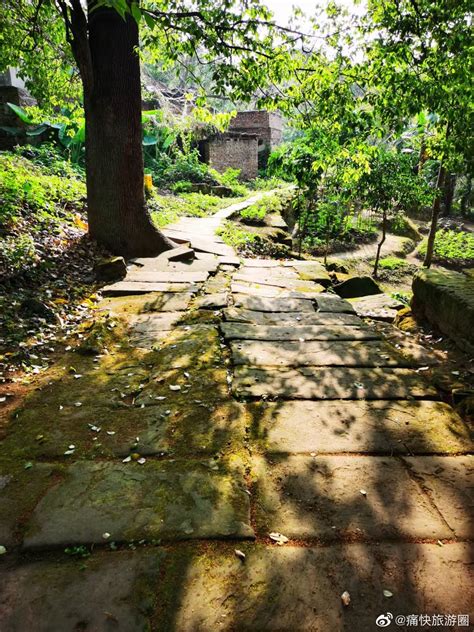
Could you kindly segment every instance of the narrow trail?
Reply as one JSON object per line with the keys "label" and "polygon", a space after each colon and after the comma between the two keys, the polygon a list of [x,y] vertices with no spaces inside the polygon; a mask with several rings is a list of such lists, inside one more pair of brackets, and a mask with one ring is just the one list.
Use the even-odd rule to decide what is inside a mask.
{"label": "narrow trail", "polygon": [[[124,280],[105,288],[101,309],[111,316],[100,329],[85,332],[83,340],[64,357],[16,413],[0,450],[0,544],[8,550],[0,561],[0,631],[160,631],[368,631],[380,629],[375,620],[384,615],[398,630],[415,624],[436,629],[462,629],[470,607],[470,538],[468,483],[471,445],[465,424],[422,377],[427,355],[412,345],[409,354],[391,344],[355,314],[350,304],[325,290],[330,279],[319,262],[240,259],[214,235],[215,227],[237,209],[225,209],[210,219],[183,219],[166,230],[167,234],[196,248],[195,260],[170,262],[165,256],[135,261]],[[341,595],[347,591],[351,603],[343,605]]]}

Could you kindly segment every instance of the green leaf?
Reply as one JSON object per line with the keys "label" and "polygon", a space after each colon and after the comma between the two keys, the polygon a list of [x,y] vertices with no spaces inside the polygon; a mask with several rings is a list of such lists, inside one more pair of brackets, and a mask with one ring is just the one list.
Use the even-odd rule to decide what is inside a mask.
{"label": "green leaf", "polygon": [[146,24],[150,29],[154,29],[155,25],[155,21],[153,17],[148,13],[144,13],[143,16]]}
{"label": "green leaf", "polygon": [[5,104],[25,123],[34,125],[36,121],[33,121],[25,110],[19,106],[16,105],[9,102]]}
{"label": "green leaf", "polygon": [[145,135],[142,141],[142,144],[145,146],[149,146],[156,145],[158,141],[157,137],[149,135]]}
{"label": "green leaf", "polygon": [[132,2],[131,7],[131,13],[137,24],[140,24],[141,19],[142,15],[141,11],[137,3],[138,2]]}
{"label": "green leaf", "polygon": [[34,137],[43,134],[46,130],[51,129],[52,126],[47,123],[43,123],[31,130],[27,130],[25,135]]}

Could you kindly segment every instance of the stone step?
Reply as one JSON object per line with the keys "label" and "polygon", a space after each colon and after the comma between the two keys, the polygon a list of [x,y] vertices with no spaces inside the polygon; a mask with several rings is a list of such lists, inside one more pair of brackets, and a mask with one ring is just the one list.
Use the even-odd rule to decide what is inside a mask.
{"label": "stone step", "polygon": [[358,539],[371,539],[379,541],[387,539],[435,539],[452,538],[454,534],[400,460],[394,457],[368,456],[293,456],[275,457],[253,458],[254,475],[257,481],[255,491],[257,533],[264,534],[276,530],[291,539],[317,538],[326,541]]}
{"label": "stone step", "polygon": [[261,278],[278,279],[298,279],[298,275],[296,271],[291,268],[285,267],[258,267],[245,265],[240,268],[239,273],[246,277],[251,277],[254,281]]}
{"label": "stone step", "polygon": [[422,376],[409,369],[330,367],[332,368],[308,367],[300,367],[296,369],[261,369],[244,366],[236,366],[232,386],[233,393],[240,397],[260,398],[265,397],[284,399],[313,399],[317,400],[346,399],[352,400],[363,399],[396,399],[431,398],[437,395],[435,388],[427,383]]}
{"label": "stone step", "polygon": [[472,443],[468,429],[459,416],[450,406],[441,402],[417,400],[385,401],[288,401],[249,406],[253,420],[250,438],[258,443],[261,449],[270,453],[357,453],[402,454],[465,453],[472,451]]}
{"label": "stone step", "polygon": [[300,299],[309,299],[314,298],[317,294],[323,290],[322,286],[316,286],[312,289],[296,290],[287,289],[266,285],[243,283],[237,283],[233,282],[231,285],[231,293],[247,295],[258,297],[277,298],[285,299],[289,298]]}
{"label": "stone step", "polygon": [[[453,628],[468,617],[471,609],[470,547],[468,543],[449,543],[442,547],[434,543],[348,543],[322,547],[280,546],[241,542],[239,546],[246,556],[244,564],[236,556],[234,543],[215,543],[211,551],[207,543],[192,543],[133,551],[93,552],[79,572],[77,559],[43,559],[25,560],[19,565],[4,567],[0,583],[2,606],[0,613],[0,629],[10,632],[23,632],[33,628],[39,632],[65,631],[85,629],[105,631],[113,628],[129,632],[148,629],[164,631],[203,632],[212,630],[258,632],[283,631],[372,632],[381,628],[374,623],[390,610],[396,616],[413,614],[422,629]],[[350,593],[351,605],[345,609],[340,603],[343,591]],[[392,628],[406,629],[387,619]],[[384,597],[383,590],[389,590],[394,597]]]}
{"label": "stone step", "polygon": [[259,325],[273,326],[285,326],[289,325],[300,326],[330,325],[336,327],[344,325],[347,326],[356,326],[360,327],[364,325],[363,321],[358,317],[354,315],[345,313],[332,313],[307,311],[301,312],[257,311],[250,309],[231,307],[224,311],[224,317],[226,321]]}
{"label": "stone step", "polygon": [[474,535],[472,517],[474,510],[474,459],[472,455],[464,456],[438,456],[404,457],[405,462],[446,521],[458,538],[472,539]]}
{"label": "stone step", "polygon": [[225,339],[234,340],[238,339],[247,340],[280,341],[342,340],[378,340],[382,337],[378,332],[366,326],[323,325],[302,325],[298,324],[286,325],[261,325],[232,322],[223,322],[220,327]]}
{"label": "stone step", "polygon": [[202,538],[253,538],[253,531],[250,526],[249,497],[245,492],[246,486],[243,467],[229,466],[212,461],[200,461],[146,462],[143,466],[137,463],[77,462],[67,468],[63,479],[50,488],[37,506],[28,522],[23,545],[25,549],[67,546],[71,544],[104,544],[104,532],[110,533],[111,540],[119,542],[162,539],[175,540]]}
{"label": "stone step", "polygon": [[355,313],[353,306],[347,301],[333,294],[325,293],[323,294],[319,294],[315,299],[316,307],[317,311],[323,312],[346,313]]}
{"label": "stone step", "polygon": [[167,271],[139,270],[130,270],[123,282],[150,283],[183,283],[187,284],[203,282],[207,280],[208,276],[208,271]]}
{"label": "stone step", "polygon": [[110,285],[103,287],[101,291],[104,296],[115,296],[141,294],[158,292],[171,293],[177,292],[196,293],[199,289],[198,285],[190,283],[175,283],[143,282],[121,281]]}
{"label": "stone step", "polygon": [[250,296],[242,294],[233,295],[234,307],[260,312],[314,312],[314,308],[311,300],[291,298],[282,298],[264,297]]}
{"label": "stone step", "polygon": [[278,341],[240,340],[230,343],[233,361],[234,365],[289,367],[305,366],[324,367],[336,366],[373,367],[407,367],[415,365],[413,361],[404,357],[387,343],[369,340],[365,341]]}

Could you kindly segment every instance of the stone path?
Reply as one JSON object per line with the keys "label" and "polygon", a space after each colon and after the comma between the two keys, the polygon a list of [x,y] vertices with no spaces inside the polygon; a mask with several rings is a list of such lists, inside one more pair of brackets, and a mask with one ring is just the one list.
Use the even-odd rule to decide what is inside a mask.
{"label": "stone path", "polygon": [[[10,419],[0,450],[0,544],[8,549],[0,562],[0,632],[142,630],[165,631],[375,631],[378,616],[406,617],[405,623],[391,624],[393,629],[412,629],[414,622],[427,629],[466,630],[459,615],[469,615],[472,585],[469,567],[472,445],[466,425],[423,377],[423,354],[415,346],[393,345],[355,314],[351,304],[325,291],[328,275],[319,263],[239,260],[212,236],[218,218],[181,222],[168,230],[202,251],[192,262],[171,262],[165,258],[136,261],[125,280],[107,288],[102,307],[111,316],[83,334],[77,346],[64,356]],[[351,603],[344,607],[340,596],[347,590]]]}

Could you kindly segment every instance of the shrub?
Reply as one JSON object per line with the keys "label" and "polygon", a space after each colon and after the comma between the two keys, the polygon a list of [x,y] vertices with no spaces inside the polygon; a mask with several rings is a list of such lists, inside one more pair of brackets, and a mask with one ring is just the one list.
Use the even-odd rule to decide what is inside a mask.
{"label": "shrub", "polygon": [[224,243],[238,249],[259,239],[258,235],[241,228],[233,222],[227,221],[217,229],[216,234],[223,238]]}
{"label": "shrub", "polygon": [[85,184],[76,177],[65,177],[54,174],[48,167],[41,167],[24,157],[7,152],[0,154],[0,226],[14,225],[21,216],[26,216],[39,222],[54,221],[65,214],[64,207],[77,207],[81,205],[86,196]]}
{"label": "shrub", "polygon": [[[474,234],[467,232],[441,229],[437,231],[434,246],[434,260],[443,263],[459,265],[466,265],[474,263]],[[427,240],[424,240],[419,249],[418,254],[423,257],[426,253]]]}

